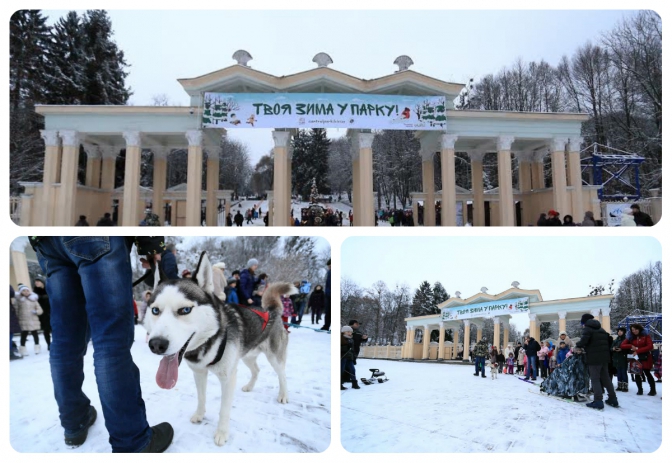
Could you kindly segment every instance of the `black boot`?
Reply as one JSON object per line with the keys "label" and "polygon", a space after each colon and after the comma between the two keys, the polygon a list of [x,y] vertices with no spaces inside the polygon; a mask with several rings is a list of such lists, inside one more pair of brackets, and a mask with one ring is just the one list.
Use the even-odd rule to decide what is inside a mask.
{"label": "black boot", "polygon": [[152,431],[152,438],[145,448],[140,451],[142,453],[163,453],[172,442],[174,432],[172,427],[169,423],[165,422],[151,427]]}
{"label": "black boot", "polygon": [[346,390],[348,389],[344,387],[342,383],[340,386],[340,390]]}
{"label": "black boot", "polygon": [[617,383],[617,388],[614,390],[618,391],[622,391],[622,384],[619,380]]}
{"label": "black boot", "polygon": [[655,379],[654,381],[652,377],[651,379],[648,380],[650,386],[650,390],[648,394],[646,395],[651,396],[655,396],[657,395],[655,383]]}
{"label": "black boot", "polygon": [[358,384],[357,380],[353,380],[352,383],[352,389],[361,389],[359,385]]}

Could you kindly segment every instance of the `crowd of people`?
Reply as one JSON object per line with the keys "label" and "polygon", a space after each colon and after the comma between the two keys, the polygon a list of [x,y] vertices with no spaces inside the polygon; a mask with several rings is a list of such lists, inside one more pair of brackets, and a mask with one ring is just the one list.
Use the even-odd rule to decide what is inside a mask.
{"label": "crowd of people", "polygon": [[[545,213],[541,213],[537,221],[537,226],[604,226],[603,220],[595,220],[593,211],[586,211],[583,219],[580,223],[576,223],[573,216],[568,214],[563,216],[563,220],[560,220],[560,213],[552,209]],[[620,226],[653,226],[653,221],[651,217],[640,209],[639,204],[634,204],[623,210],[621,215]]]}
{"label": "crowd of people", "polygon": [[[172,443],[174,433],[172,426],[165,422],[152,426],[148,424],[140,386],[139,371],[131,356],[136,324],[146,317],[152,290],[144,290],[138,304],[133,297],[132,270],[128,256],[134,243],[141,258],[142,266],[148,270],[141,279],[149,288],[154,288],[154,272],[150,270],[158,265],[167,279],[192,278],[188,268],[178,274],[177,250],[173,244],[165,244],[164,237],[88,237],[84,240],[69,240],[64,237],[35,237],[29,239],[38,256],[39,263],[47,278],[34,278],[33,289],[27,284],[19,283],[16,292],[10,284],[10,360],[19,360],[29,354],[25,344],[29,336],[33,337],[35,354],[41,354],[40,330],[49,352],[50,371],[65,443],[70,448],[79,447],[86,441],[89,429],[97,420],[97,411],[82,389],[84,380],[83,359],[91,340],[95,349],[94,364],[99,395],[113,452],[162,453]],[[213,281],[215,295],[228,303],[255,306],[261,305],[261,298],[269,283],[269,276],[259,272],[259,260],[251,258],[243,269],[236,269],[227,277],[225,263],[213,264]],[[329,331],[331,321],[331,272],[329,259],[326,281],[312,289],[308,281],[296,281],[297,293],[283,301],[283,322],[301,327],[302,316],[310,311],[313,324],[319,324],[324,314],[324,323],[320,329]],[[20,333],[20,347],[14,344],[15,333]],[[102,286],[107,288],[106,297],[99,297]]]}

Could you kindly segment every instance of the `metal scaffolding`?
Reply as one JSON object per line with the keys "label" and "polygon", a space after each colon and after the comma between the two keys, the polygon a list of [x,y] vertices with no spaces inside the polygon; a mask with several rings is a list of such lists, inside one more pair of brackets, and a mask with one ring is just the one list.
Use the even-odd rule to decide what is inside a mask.
{"label": "metal scaffolding", "polygon": [[[585,185],[599,185],[598,196],[601,201],[623,201],[627,199],[636,201],[641,198],[641,187],[639,177],[639,166],[646,159],[638,155],[595,143],[593,143],[580,152],[583,156],[581,162],[582,173],[588,172],[590,181],[582,180]],[[629,179],[634,176],[634,183]],[[627,187],[627,191],[623,191],[623,187]]]}

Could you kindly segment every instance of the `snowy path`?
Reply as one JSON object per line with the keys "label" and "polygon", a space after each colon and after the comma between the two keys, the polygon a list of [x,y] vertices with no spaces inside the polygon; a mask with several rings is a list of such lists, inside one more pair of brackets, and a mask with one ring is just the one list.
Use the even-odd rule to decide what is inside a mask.
{"label": "snowy path", "polygon": [[[258,363],[261,370],[255,389],[249,393],[243,393],[240,389],[249,379],[250,373],[246,366],[240,361],[231,419],[230,439],[223,447],[217,447],[213,440],[218,418],[221,393],[219,383],[215,375],[209,375],[206,414],[203,423],[194,425],[189,420],[197,405],[195,385],[189,366],[181,364],[178,384],[171,390],[163,390],[156,385],[155,376],[159,364],[158,357],[151,353],[145,342],[145,330],[138,325],[132,350],[133,359],[140,369],[142,389],[150,425],[165,421],[170,422],[175,430],[174,440],[167,452],[322,452],[329,446],[331,437],[330,350],[330,335],[306,329],[291,329],[288,355],[287,376],[289,403],[283,406],[277,402],[278,385],[277,376],[264,356],[260,356]],[[35,356],[31,340],[27,345],[30,354],[27,358],[10,362],[10,443],[15,450],[22,452],[110,452],[94,375],[92,349],[90,345],[85,360],[85,374],[84,391],[98,411],[98,420],[91,429],[86,443],[78,449],[69,449],[65,447],[52,387],[47,351]],[[47,347],[41,337],[42,347]]]}
{"label": "snowy path", "polygon": [[[356,367],[358,378],[370,376],[368,368],[378,368],[385,371],[390,381],[369,386],[359,383],[362,389],[342,391],[342,445],[350,452],[597,452],[639,453],[656,451],[662,441],[662,383],[657,383],[658,397],[635,396],[636,388],[632,383],[629,393],[617,393],[622,409],[608,407],[602,412],[590,410],[583,404],[572,404],[529,393],[527,389],[536,387],[512,376],[501,375],[495,380],[490,379],[489,371],[486,379],[473,376],[473,366],[414,363],[360,359]],[[645,395],[649,388],[644,385]]]}

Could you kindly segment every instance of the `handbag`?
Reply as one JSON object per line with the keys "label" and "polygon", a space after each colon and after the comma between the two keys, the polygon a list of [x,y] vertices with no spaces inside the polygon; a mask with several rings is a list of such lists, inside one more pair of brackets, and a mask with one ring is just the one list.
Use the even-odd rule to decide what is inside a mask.
{"label": "handbag", "polygon": [[642,365],[639,361],[635,359],[631,359],[629,362],[628,367],[628,373],[630,374],[637,375],[641,375],[643,374],[643,370]]}

